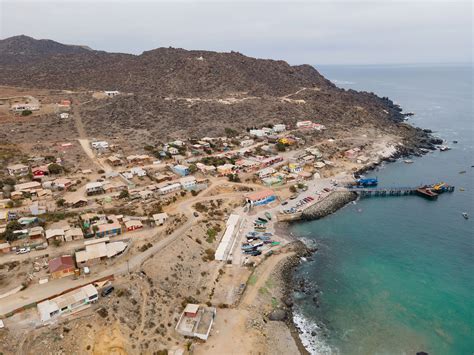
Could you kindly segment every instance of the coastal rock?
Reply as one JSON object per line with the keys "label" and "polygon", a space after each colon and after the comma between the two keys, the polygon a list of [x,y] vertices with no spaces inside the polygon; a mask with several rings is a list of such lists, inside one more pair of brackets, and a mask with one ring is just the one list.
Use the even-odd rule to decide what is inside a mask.
{"label": "coastal rock", "polygon": [[347,191],[338,191],[332,193],[328,196],[322,201],[306,209],[302,214],[302,218],[306,220],[312,220],[321,218],[333,213],[348,203],[355,200],[357,198],[357,194],[353,192]]}
{"label": "coastal rock", "polygon": [[275,309],[277,310],[273,310],[269,315],[269,320],[274,321],[284,321],[287,317],[287,312],[281,309]]}

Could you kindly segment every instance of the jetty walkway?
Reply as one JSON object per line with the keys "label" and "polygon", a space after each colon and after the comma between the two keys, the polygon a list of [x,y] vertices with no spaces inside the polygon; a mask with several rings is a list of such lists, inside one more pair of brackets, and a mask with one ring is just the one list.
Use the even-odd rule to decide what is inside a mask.
{"label": "jetty walkway", "polygon": [[[416,192],[420,189],[420,185],[416,187],[396,187],[374,188],[361,188],[355,187],[351,188],[347,188],[347,192],[348,191],[356,192],[360,197],[375,197],[398,196],[403,196],[419,194]],[[454,192],[454,186],[448,186],[444,192]]]}

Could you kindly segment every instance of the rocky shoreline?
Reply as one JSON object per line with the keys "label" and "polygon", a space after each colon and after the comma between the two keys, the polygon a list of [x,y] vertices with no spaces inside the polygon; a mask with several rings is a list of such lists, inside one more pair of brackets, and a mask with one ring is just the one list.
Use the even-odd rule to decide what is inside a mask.
{"label": "rocky shoreline", "polygon": [[357,199],[357,195],[355,192],[347,191],[335,191],[330,194],[323,200],[309,207],[302,212],[302,220],[314,220],[322,218],[337,211],[339,209],[343,207],[347,204]]}

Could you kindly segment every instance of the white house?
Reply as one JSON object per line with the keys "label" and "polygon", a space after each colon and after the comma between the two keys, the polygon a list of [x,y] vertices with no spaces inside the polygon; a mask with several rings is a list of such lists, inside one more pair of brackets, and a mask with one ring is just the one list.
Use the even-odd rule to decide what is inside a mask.
{"label": "white house", "polygon": [[107,149],[109,146],[108,142],[104,141],[96,141],[91,143],[92,148],[97,149]]}
{"label": "white house", "polygon": [[181,184],[179,183],[171,183],[173,184],[169,184],[160,188],[159,189],[159,194],[163,195],[175,192],[181,190]]}
{"label": "white house", "polygon": [[8,166],[7,165],[7,170],[10,176],[11,175],[18,175],[22,176],[23,175],[27,175],[29,172],[29,167],[23,164],[16,164]]}
{"label": "white house", "polygon": [[252,139],[246,139],[248,140],[244,140],[240,142],[240,146],[243,147],[247,147],[251,146],[254,142],[254,140]]}
{"label": "white house", "polygon": [[258,174],[259,178],[262,179],[267,178],[274,174],[277,171],[274,168],[270,167],[266,168],[265,168],[259,171]]}
{"label": "white house", "polygon": [[196,183],[196,178],[192,176],[189,176],[179,179],[180,185],[181,183],[182,188],[187,190],[192,189],[196,186],[197,182]]}
{"label": "white house", "polygon": [[273,127],[273,131],[276,133],[282,132],[286,130],[286,125],[284,124],[275,124]]}
{"label": "white house", "polygon": [[263,137],[265,136],[265,132],[264,131],[260,129],[261,130],[257,129],[253,129],[249,131],[249,134],[257,137]]}
{"label": "white house", "polygon": [[113,97],[118,95],[121,93],[118,91],[104,91],[104,94],[109,97]]}
{"label": "white house", "polygon": [[98,291],[91,283],[82,287],[59,296],[52,299],[46,300],[37,304],[37,308],[40,315],[41,321],[46,322],[59,316],[65,313],[69,313],[95,302],[98,300]]}
{"label": "white house", "polygon": [[155,214],[152,216],[154,221],[156,225],[160,225],[160,226],[164,224],[168,218],[168,217],[167,213],[157,213],[159,214]]}
{"label": "white house", "polygon": [[86,183],[85,189],[86,187],[86,194],[89,195],[95,194],[102,193],[104,192],[103,187],[103,183],[101,182],[91,182],[87,184]]}
{"label": "white house", "polygon": [[61,119],[65,119],[69,118],[69,113],[61,113],[60,116]]}
{"label": "white house", "polygon": [[132,167],[130,171],[131,173],[140,177],[146,176],[146,171],[140,167]]}

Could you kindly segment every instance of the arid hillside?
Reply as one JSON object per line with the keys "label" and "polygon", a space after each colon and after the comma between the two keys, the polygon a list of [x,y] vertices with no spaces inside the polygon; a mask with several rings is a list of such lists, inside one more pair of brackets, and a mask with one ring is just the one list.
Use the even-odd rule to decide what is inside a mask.
{"label": "arid hillside", "polygon": [[49,40],[37,40],[23,35],[0,40],[0,85],[28,88],[86,91],[118,90],[123,94],[107,100],[91,99],[81,106],[86,129],[96,132],[97,136],[115,136],[119,134],[147,136],[196,136],[222,134],[225,127],[241,130],[250,127],[281,122],[293,124],[298,120],[309,119],[322,123],[334,130],[368,126],[396,132],[402,119],[401,109],[388,99],[379,97],[373,94],[340,89],[326,79],[314,68],[308,65],[290,66],[287,62],[251,58],[235,52],[221,53],[206,51],[190,51],[172,48],[159,48],[136,55],[101,52],[78,46],[65,45]]}

